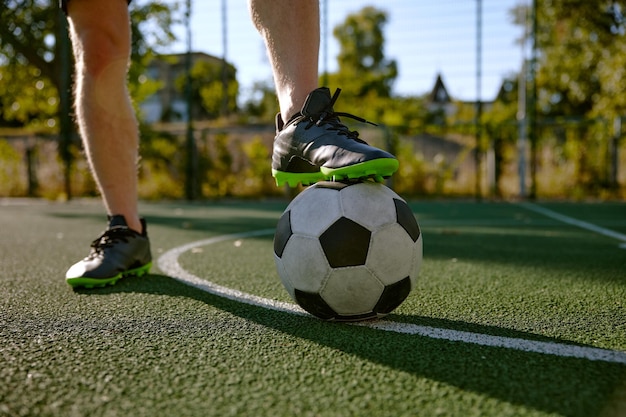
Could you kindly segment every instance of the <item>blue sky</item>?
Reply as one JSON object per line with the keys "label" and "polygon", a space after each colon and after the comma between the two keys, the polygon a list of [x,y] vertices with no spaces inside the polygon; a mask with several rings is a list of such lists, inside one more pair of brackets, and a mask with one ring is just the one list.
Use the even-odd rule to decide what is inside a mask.
{"label": "blue sky", "polygon": [[[330,33],[328,47],[328,67],[331,72],[336,68],[336,56],[340,48],[332,35],[332,29],[343,21],[348,14],[357,12],[363,7],[370,5],[387,12],[388,22],[384,29],[386,41],[385,48],[386,57],[398,61],[399,76],[394,87],[394,93],[405,95],[421,95],[431,90],[437,74],[441,73],[451,95],[455,98],[469,100],[475,99],[478,93],[477,82],[477,0],[328,0],[328,27]],[[523,29],[512,24],[509,12],[512,7],[529,0],[482,0],[482,71],[480,95],[484,101],[494,97],[505,76],[518,71],[522,60],[521,47],[515,42],[521,35]],[[249,19],[246,0],[227,0],[227,43],[226,58],[236,65],[242,93],[244,98],[253,82],[271,80],[271,72],[262,42]],[[192,49],[218,56],[224,55],[221,0],[192,0]],[[184,52],[186,48],[185,32],[182,27],[175,29],[181,40],[170,49],[174,52]],[[320,57],[320,71],[325,65],[323,53]],[[322,31],[327,26],[322,22]]]}

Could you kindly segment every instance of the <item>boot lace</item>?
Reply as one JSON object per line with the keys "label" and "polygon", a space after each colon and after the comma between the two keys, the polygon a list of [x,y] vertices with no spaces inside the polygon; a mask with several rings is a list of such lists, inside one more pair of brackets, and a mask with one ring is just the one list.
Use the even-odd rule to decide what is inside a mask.
{"label": "boot lace", "polygon": [[305,130],[309,129],[313,126],[318,126],[318,127],[326,125],[328,130],[335,131],[339,134],[345,136],[362,143],[367,143],[359,138],[359,131],[352,131],[340,121],[339,117],[347,117],[357,121],[375,126],[378,125],[358,116],[349,113],[341,112],[336,112],[332,110],[333,106],[340,94],[341,90],[338,87],[333,95],[330,102],[324,111],[314,117],[309,117],[309,123],[305,126]]}
{"label": "boot lace", "polygon": [[124,227],[114,227],[103,232],[101,236],[100,236],[91,243],[91,251],[88,257],[92,259],[100,254],[104,253],[104,249],[111,247],[115,244],[121,242],[127,243],[129,238],[133,237],[136,233],[128,228]]}

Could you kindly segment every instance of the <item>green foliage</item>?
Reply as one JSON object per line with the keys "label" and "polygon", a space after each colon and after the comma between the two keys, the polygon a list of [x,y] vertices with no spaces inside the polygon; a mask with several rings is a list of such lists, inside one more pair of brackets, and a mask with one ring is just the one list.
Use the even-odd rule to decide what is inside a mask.
{"label": "green foliage", "polygon": [[144,3],[131,6],[131,65],[129,69],[129,89],[134,101],[141,102],[157,89],[158,85],[150,84],[144,75],[147,65],[154,56],[158,54],[161,48],[165,48],[177,39],[170,29],[181,20],[177,18],[178,5],[159,2]]}
{"label": "green foliage", "polygon": [[[0,46],[0,124],[18,125],[38,130],[42,129],[54,130],[58,129],[58,112],[59,96],[65,63],[59,57],[63,56],[61,48],[70,45],[59,40],[65,35],[66,19],[55,2],[38,0],[0,0]],[[135,100],[140,100],[154,89],[152,85],[147,89],[140,77],[145,67],[145,58],[154,53],[155,48],[166,46],[175,39],[171,27],[175,21],[174,17],[175,7],[159,2],[150,2],[131,6],[131,26],[133,35],[132,52],[132,63],[129,74],[130,90]]]}
{"label": "green foliage", "polygon": [[21,172],[22,160],[20,155],[6,140],[0,139],[0,196],[11,196],[24,195],[25,185],[20,181],[16,180],[22,178]]}
{"label": "green foliage", "polygon": [[184,196],[183,178],[184,166],[184,156],[181,151],[182,147],[177,137],[163,132],[157,132],[144,125],[141,129],[141,143],[140,152],[142,156],[139,172],[139,197],[150,199],[163,198],[180,198]]}
{"label": "green foliage", "polygon": [[266,82],[255,82],[252,88],[252,98],[245,103],[243,109],[243,113],[259,121],[263,121],[267,123],[274,123],[274,119],[276,115],[278,107],[278,102],[274,86]]}
{"label": "green foliage", "polygon": [[555,186],[569,197],[577,198],[592,195],[597,196],[603,194],[603,189],[608,189],[607,178],[607,151],[606,142],[608,126],[600,120],[555,120],[540,126],[540,134],[545,145],[546,151],[542,157],[541,166],[550,165],[568,167],[567,175],[560,176],[562,184],[551,185],[549,175],[545,175],[539,179],[545,193],[551,192],[545,188]]}
{"label": "green foliage", "polygon": [[626,85],[626,40],[622,34],[618,41],[612,42],[607,49],[602,51],[596,72],[599,83],[600,89],[592,95],[594,104],[590,115],[596,117],[612,118],[622,116],[626,113],[626,94],[624,94],[624,85]]}
{"label": "green foliage", "polygon": [[[0,125],[26,128],[31,131],[59,132],[59,154],[62,158],[66,177],[65,184],[75,182],[69,177],[73,171],[76,151],[71,141],[70,99],[71,81],[70,72],[72,68],[70,45],[67,33],[67,18],[58,7],[58,1],[28,0],[0,0],[0,53]],[[166,45],[175,38],[171,29],[174,20],[172,16],[174,7],[158,2],[131,5],[132,53],[132,63],[129,74],[129,89],[136,103],[154,92],[155,86],[146,82],[142,76],[147,60],[154,48]],[[69,188],[62,192],[69,197],[71,192]]]}
{"label": "green foliage", "polygon": [[[567,196],[603,195],[609,189],[607,161],[612,119],[626,114],[626,36],[623,28],[607,10],[612,1],[547,0],[538,2],[538,36],[539,60],[537,68],[539,158],[538,163],[540,196]],[[397,74],[397,64],[384,55],[386,12],[366,6],[335,28],[334,34],[340,44],[339,67],[335,74],[326,74],[329,88],[340,87],[344,91],[335,110],[349,112],[388,127],[393,132],[391,144],[400,161],[400,171],[394,176],[395,188],[408,195],[449,192],[449,183],[458,161],[427,161],[408,143],[395,139],[396,134],[411,136],[423,132],[444,136],[458,133],[470,139],[476,132],[474,103],[455,103],[457,110],[452,117],[428,110],[424,97],[394,97],[392,88]],[[63,68],[60,58],[61,38],[66,21],[53,2],[41,0],[0,0],[0,122],[0,126],[23,127],[33,131],[55,133],[59,130],[60,88]],[[198,163],[203,197],[270,195],[279,193],[272,181],[269,162],[271,150],[261,138],[240,138],[212,132],[198,141]],[[131,3],[133,39],[129,87],[134,102],[139,104],[161,87],[161,81],[148,79],[145,74],[146,65],[175,38],[171,30],[178,17],[176,6],[158,2],[136,3]],[[183,198],[185,170],[184,138],[142,128],[140,183],[141,196],[148,198]],[[495,151],[497,184],[516,163],[518,94],[517,75],[511,74],[493,105],[484,109],[482,122],[484,146]],[[228,92],[224,101],[221,63],[196,61],[191,70],[194,106],[201,111],[200,118],[215,118],[226,112],[236,112],[238,87],[235,68],[227,65]],[[272,85],[259,83],[240,120],[272,123],[278,105]],[[15,172],[24,161],[23,149],[0,144],[1,176],[13,187],[11,193],[24,193],[23,169]],[[67,154],[73,157],[72,183],[79,194],[95,194],[96,189],[76,144],[68,144]],[[518,24],[526,24],[526,7],[518,5],[512,12]],[[41,185],[42,195],[54,197],[63,187]],[[177,81],[179,92],[185,91],[184,77]],[[52,183],[59,178],[46,175],[46,182]],[[362,130],[356,122],[352,128]],[[471,153],[473,142],[466,147]]]}
{"label": "green foliage", "polygon": [[427,175],[425,162],[422,155],[414,151],[413,145],[407,142],[400,142],[396,149],[396,156],[399,162],[399,169],[393,178],[394,184],[394,190],[401,195],[425,195],[427,190],[426,183],[426,179]]}
{"label": "green foliage", "polygon": [[494,103],[489,111],[484,112],[484,118],[483,122],[488,126],[494,126],[505,123],[514,123],[517,118],[517,114],[519,110],[518,95],[518,80],[511,76],[503,81],[503,83]]}
{"label": "green foliage", "polygon": [[550,115],[602,116],[607,117],[623,113],[626,108],[626,101],[623,97],[623,87],[626,82],[626,71],[625,67],[626,37],[619,30],[618,24],[609,12],[610,1],[560,0],[552,0],[538,3],[537,19],[538,23],[537,38],[538,46],[541,51],[537,79],[540,96],[540,107],[543,113]]}
{"label": "green foliage", "polygon": [[[570,174],[573,179],[571,189],[579,189],[597,195],[599,190],[610,185],[607,179],[607,150],[611,134],[606,127],[593,126],[588,122],[598,118],[602,120],[601,125],[612,122],[615,117],[622,116],[626,110],[626,99],[622,89],[626,82],[626,38],[624,34],[623,17],[612,12],[610,1],[561,0],[537,1],[537,36],[538,60],[536,68],[536,83],[539,133],[538,140],[545,146],[551,146],[550,138],[555,136],[552,131],[552,124],[557,123],[563,125],[558,129],[566,129],[570,138],[566,148],[576,148],[575,154],[567,152],[559,154],[576,165],[576,169]],[[515,21],[519,24],[525,24],[524,6],[515,10]],[[557,146],[563,143],[563,139],[557,139]],[[535,164],[539,162],[534,154]]]}
{"label": "green foliage", "polygon": [[[239,87],[236,77],[236,70],[234,66],[228,63],[224,69],[222,61],[217,60],[213,62],[202,60],[197,60],[193,65],[190,72],[191,82],[191,93],[193,104],[197,111],[196,119],[214,119],[222,115],[231,113],[237,111],[237,99]],[[187,85],[187,74],[181,74],[176,80],[175,84],[178,91],[185,97]],[[226,100],[224,97],[223,79],[227,82]]]}
{"label": "green foliage", "polygon": [[54,40],[60,31],[60,26],[57,9],[46,2],[35,0],[0,0],[0,38],[0,125],[27,126],[38,130],[42,128],[49,129],[57,124],[49,119],[54,118],[58,102],[57,94],[60,68],[54,59],[58,53],[59,43]]}
{"label": "green foliage", "polygon": [[[429,114],[423,98],[415,97],[392,97],[392,86],[398,74],[396,62],[385,57],[384,52],[385,41],[383,29],[387,19],[386,13],[373,7],[365,7],[358,12],[347,16],[346,21],[334,28],[334,35],[341,45],[338,60],[339,67],[337,73],[325,74],[320,78],[327,81],[329,86],[336,86],[343,89],[339,104],[335,110],[351,113],[376,123],[392,127],[401,133],[420,131],[423,127]],[[347,117],[344,122],[350,122]]]}
{"label": "green foliage", "polygon": [[396,98],[382,100],[382,106],[381,117],[378,119],[380,123],[389,126],[393,126],[399,133],[418,132],[422,131],[429,112],[422,98],[412,97],[394,97]]}
{"label": "green foliage", "polygon": [[246,161],[246,166],[240,177],[238,195],[247,196],[265,196],[275,194],[277,190],[275,182],[271,175],[271,150],[267,147],[258,135],[250,141],[243,144],[242,148]]}
{"label": "green foliage", "polygon": [[212,146],[209,151],[210,158],[205,170],[202,174],[202,195],[209,197],[223,197],[232,195],[232,187],[238,180],[233,164],[234,158],[230,148],[233,144],[230,143],[228,134],[221,132],[214,135]]}
{"label": "green foliage", "polygon": [[58,129],[56,117],[59,100],[54,86],[51,80],[43,76],[39,68],[15,60],[2,68],[0,74],[0,126],[21,127],[27,127],[32,130],[41,132],[46,131],[54,131]]}
{"label": "green foliage", "polygon": [[[202,83],[199,90],[202,106],[210,117],[214,118],[222,114],[228,114],[237,111],[238,83],[236,79],[236,71],[235,67],[228,63],[224,69],[223,64],[215,64],[211,65],[199,62],[192,70],[192,79],[196,82]],[[227,85],[226,91],[224,91],[223,82],[225,78]]]}
{"label": "green foliage", "polygon": [[[246,197],[256,197],[280,194],[271,175],[270,163],[271,159],[271,150],[260,136],[248,137],[237,137],[225,131],[201,131],[196,136],[199,186],[200,192],[199,198]],[[147,199],[184,198],[184,176],[186,160],[183,143],[185,138],[151,130],[144,126],[141,152],[143,156],[140,168],[140,196]]]}
{"label": "green foliage", "polygon": [[387,60],[384,55],[384,40],[383,27],[387,20],[386,13],[373,7],[365,7],[360,12],[349,15],[343,23],[335,28],[333,33],[340,45],[340,52],[338,57],[339,71],[333,75],[329,75],[329,79],[341,87],[348,95],[361,98],[369,96],[380,97],[391,97],[393,83],[398,74],[396,60]]}

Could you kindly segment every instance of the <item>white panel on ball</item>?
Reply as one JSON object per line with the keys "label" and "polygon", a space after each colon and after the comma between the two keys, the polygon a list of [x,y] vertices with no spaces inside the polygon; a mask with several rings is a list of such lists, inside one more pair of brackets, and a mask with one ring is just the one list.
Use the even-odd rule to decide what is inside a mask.
{"label": "white panel on ball", "polygon": [[[410,276],[412,283],[415,281],[414,266],[416,262],[416,251],[417,245],[399,224],[394,223],[377,230],[374,233],[371,240],[369,252],[366,264],[382,282],[386,285],[392,284],[400,279]],[[393,274],[389,273],[393,270]]]}
{"label": "white panel on ball", "polygon": [[388,188],[375,183],[361,183],[345,188],[341,193],[342,208],[344,215],[371,230],[375,230],[382,225],[395,222],[396,218],[395,207],[392,200],[394,195]]}
{"label": "white panel on ball", "polygon": [[337,197],[338,190],[328,189],[309,188],[297,196],[290,205],[291,215],[291,225],[293,233],[297,233],[309,236],[318,236],[331,224],[336,220],[341,217],[341,211],[339,201]]}
{"label": "white panel on ball", "polygon": [[371,272],[364,266],[352,267],[334,269],[330,275],[326,284],[320,293],[323,299],[340,315],[354,315],[363,314],[373,310],[384,288],[383,284],[373,276]]}
{"label": "white panel on ball", "polygon": [[318,240],[314,238],[297,235],[292,235],[289,240],[284,250],[282,258],[283,260],[282,265],[291,286],[305,292],[319,292],[326,276],[330,273],[331,269],[322,250]]}

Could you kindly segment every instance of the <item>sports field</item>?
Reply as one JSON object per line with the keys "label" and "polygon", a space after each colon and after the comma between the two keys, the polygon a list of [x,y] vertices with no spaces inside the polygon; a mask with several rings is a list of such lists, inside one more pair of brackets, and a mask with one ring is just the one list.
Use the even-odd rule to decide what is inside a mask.
{"label": "sports field", "polygon": [[148,219],[155,265],[150,276],[121,280],[115,287],[74,291],[63,281],[66,268],[87,253],[89,243],[102,231],[105,221],[98,200],[57,203],[27,200],[0,200],[0,416],[553,416],[626,416],[626,203],[539,203],[533,204],[445,201],[410,202],[424,235],[424,259],[417,286],[405,303],[388,318],[359,325],[323,322],[302,313],[291,303],[274,270],[271,232],[288,201],[142,204],[142,212]]}

